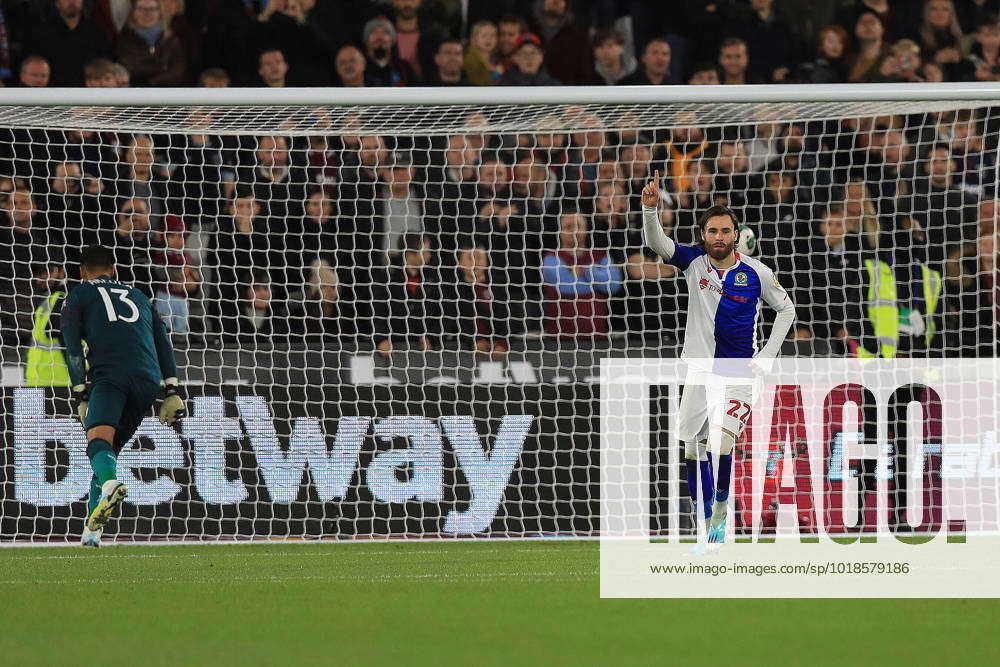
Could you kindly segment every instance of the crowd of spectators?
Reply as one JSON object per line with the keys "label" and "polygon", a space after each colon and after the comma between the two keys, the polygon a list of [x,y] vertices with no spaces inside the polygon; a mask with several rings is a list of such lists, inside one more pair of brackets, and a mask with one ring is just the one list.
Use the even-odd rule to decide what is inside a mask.
{"label": "crowd of spectators", "polygon": [[[945,277],[934,337],[915,336],[911,346],[965,354],[992,354],[982,346],[994,340],[994,213],[999,117],[987,109],[808,122],[759,121],[720,129],[685,111],[668,128],[607,129],[601,116],[573,107],[538,119],[522,132],[496,133],[476,130],[486,119],[470,113],[464,131],[446,136],[400,137],[369,133],[302,137],[0,129],[0,317],[4,343],[29,345],[33,308],[64,264],[71,269],[79,247],[99,242],[115,248],[122,277],[147,291],[172,332],[246,341],[325,337],[371,343],[385,357],[401,347],[432,349],[454,344],[500,358],[523,333],[586,341],[620,335],[657,338],[683,331],[686,295],[674,269],[652,256],[641,240],[639,193],[655,168],[664,174],[660,221],[679,242],[696,243],[696,220],[707,207],[722,202],[735,208],[759,241],[758,253],[774,267],[800,307],[792,336],[849,351],[864,335],[864,259],[875,257],[901,269],[927,265]],[[6,50],[22,85],[419,85],[813,82],[999,78],[1000,29],[993,11],[1000,1],[811,3],[814,13],[781,2],[569,3],[563,0],[473,2],[316,2],[312,0],[100,1],[55,0],[53,14],[34,16],[31,3],[8,3]]]}
{"label": "crowd of spectators", "polygon": [[0,5],[0,81],[19,86],[372,86],[608,85],[884,82],[909,81],[1000,81],[1000,29],[997,24],[999,0],[673,0],[669,2],[637,2],[622,0],[291,0],[5,0]]}
{"label": "crowd of spectators", "polygon": [[501,357],[522,333],[591,340],[618,334],[643,338],[676,335],[682,330],[686,296],[674,268],[653,257],[642,241],[639,193],[654,169],[665,175],[659,211],[662,225],[679,242],[697,244],[697,219],[713,203],[733,206],[758,241],[757,253],[774,267],[800,307],[794,338],[820,340],[846,352],[866,319],[864,259],[877,258],[901,271],[902,286],[917,266],[940,272],[945,285],[940,308],[934,308],[934,349],[966,352],[995,338],[992,278],[998,118],[987,109],[806,122],[761,122],[725,128],[701,126],[695,111],[678,118],[687,125],[658,130],[610,130],[584,107],[569,107],[560,115],[541,115],[530,132],[495,133],[476,130],[484,118],[470,113],[465,133],[429,137],[344,134],[312,137],[97,133],[77,131],[3,130],[0,145],[0,196],[0,261],[5,342],[28,344],[33,306],[54,267],[71,267],[79,248],[97,242],[115,248],[121,277],[148,291],[171,331],[242,340],[327,336],[372,343],[385,356],[401,345],[428,350],[451,344]]}

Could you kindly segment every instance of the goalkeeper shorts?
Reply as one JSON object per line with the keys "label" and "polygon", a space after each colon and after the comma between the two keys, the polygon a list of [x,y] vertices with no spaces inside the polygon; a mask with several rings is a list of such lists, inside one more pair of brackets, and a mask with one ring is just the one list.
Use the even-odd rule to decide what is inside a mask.
{"label": "goalkeeper shorts", "polygon": [[150,409],[155,403],[161,391],[160,384],[144,377],[138,377],[112,381],[105,379],[96,379],[91,386],[85,428],[88,430],[96,426],[107,425],[116,429],[113,451],[117,455],[133,436],[138,429],[143,419],[150,414]]}

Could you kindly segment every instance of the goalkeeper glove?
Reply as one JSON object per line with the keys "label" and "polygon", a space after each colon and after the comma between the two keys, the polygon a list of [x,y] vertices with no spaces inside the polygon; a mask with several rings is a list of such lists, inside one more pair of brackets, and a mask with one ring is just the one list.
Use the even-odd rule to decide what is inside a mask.
{"label": "goalkeeper glove", "polygon": [[89,404],[89,390],[85,384],[77,385],[72,388],[73,394],[73,400],[74,410],[81,424],[85,425],[86,418]]}
{"label": "goalkeeper glove", "polygon": [[165,387],[164,398],[159,411],[159,419],[163,425],[173,426],[180,419],[186,416],[186,411],[184,403],[180,393],[179,385],[175,383],[168,383]]}

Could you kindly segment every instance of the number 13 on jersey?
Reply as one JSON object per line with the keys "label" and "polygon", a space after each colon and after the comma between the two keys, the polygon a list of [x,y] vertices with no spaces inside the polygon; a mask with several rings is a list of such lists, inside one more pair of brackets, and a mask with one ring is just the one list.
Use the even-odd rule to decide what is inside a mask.
{"label": "number 13 on jersey", "polygon": [[[103,300],[109,322],[123,321],[129,323],[136,322],[139,318],[139,310],[135,303],[128,296],[128,290],[119,288],[108,288],[100,285],[97,289]],[[130,312],[127,316],[120,315],[116,309],[111,294],[115,294],[120,302],[124,303],[129,308]]]}

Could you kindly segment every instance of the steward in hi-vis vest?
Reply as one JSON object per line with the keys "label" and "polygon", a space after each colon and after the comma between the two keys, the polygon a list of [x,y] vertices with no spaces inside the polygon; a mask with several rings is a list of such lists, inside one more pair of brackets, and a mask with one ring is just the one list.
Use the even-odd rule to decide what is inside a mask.
{"label": "steward in hi-vis vest", "polygon": [[40,266],[36,274],[34,283],[36,287],[45,287],[49,291],[38,303],[33,315],[32,342],[28,351],[25,381],[28,386],[70,386],[69,372],[63,352],[63,344],[60,333],[61,325],[60,319],[62,303],[66,295],[65,280],[65,270],[60,266],[53,264],[46,266]]}
{"label": "steward in hi-vis vest", "polygon": [[893,235],[892,254],[882,253],[865,260],[862,274],[865,281],[863,296],[864,315],[863,334],[859,342],[857,353],[858,358],[893,358],[897,356],[912,356],[916,353],[925,354],[933,348],[939,329],[938,323],[943,284],[941,273],[926,264],[926,238],[918,222],[907,216],[902,216]]}
{"label": "steward in hi-vis vest", "polygon": [[943,281],[940,272],[930,268],[927,264],[920,263],[907,266],[897,266],[895,272],[898,285],[899,317],[899,352],[910,356],[917,352],[926,353],[933,349],[939,328],[937,321],[940,317],[939,307],[943,290]]}
{"label": "steward in hi-vis vest", "polygon": [[866,277],[864,297],[864,320],[861,325],[865,333],[861,336],[856,355],[860,358],[871,358],[880,357],[888,359],[895,358],[899,339],[899,315],[895,277],[892,267],[886,262],[877,258],[864,259],[864,272]]}

